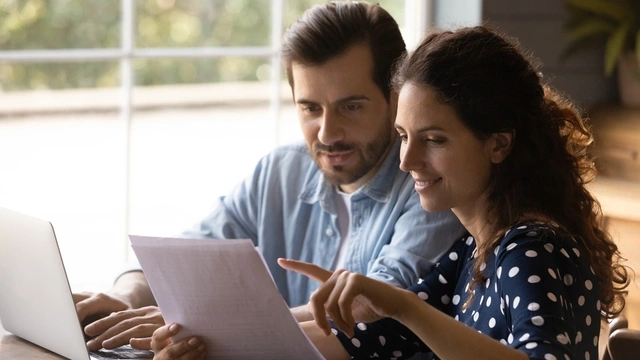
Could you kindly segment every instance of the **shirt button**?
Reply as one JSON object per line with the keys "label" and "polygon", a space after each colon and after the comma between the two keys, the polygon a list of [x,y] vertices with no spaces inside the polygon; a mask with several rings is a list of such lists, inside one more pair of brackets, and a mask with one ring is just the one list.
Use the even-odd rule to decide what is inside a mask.
{"label": "shirt button", "polygon": [[325,232],[327,236],[333,236],[333,230],[331,228],[327,228]]}

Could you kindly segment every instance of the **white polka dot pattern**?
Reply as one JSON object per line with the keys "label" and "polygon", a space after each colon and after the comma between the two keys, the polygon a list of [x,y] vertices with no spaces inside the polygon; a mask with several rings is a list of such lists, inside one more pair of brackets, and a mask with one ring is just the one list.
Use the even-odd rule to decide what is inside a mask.
{"label": "white polka dot pattern", "polygon": [[[549,360],[578,358],[597,359],[600,303],[597,298],[596,278],[577,242],[570,237],[563,235],[559,228],[551,229],[542,225],[522,225],[508,230],[498,246],[492,248],[488,258],[479,267],[486,278],[473,289],[474,297],[470,304],[465,308],[470,293],[469,286],[477,253],[473,237],[466,237],[454,245],[448,254],[439,261],[438,271],[426,275],[421,283],[411,288],[422,300],[450,315],[456,320],[511,347],[524,351],[529,357]],[[389,318],[373,324],[357,324],[354,338],[350,339],[339,332],[338,337],[350,354],[357,358],[370,358],[374,353],[376,358],[407,358],[417,351],[428,351],[425,345],[405,328]]]}

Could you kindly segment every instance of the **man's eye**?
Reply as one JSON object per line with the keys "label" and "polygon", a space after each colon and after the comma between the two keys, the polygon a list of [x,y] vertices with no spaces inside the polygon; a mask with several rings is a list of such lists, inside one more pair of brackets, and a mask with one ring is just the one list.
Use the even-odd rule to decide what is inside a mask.
{"label": "man's eye", "polygon": [[346,106],[345,104],[345,109],[349,111],[355,111],[359,109],[360,109],[360,105],[356,104],[347,104]]}

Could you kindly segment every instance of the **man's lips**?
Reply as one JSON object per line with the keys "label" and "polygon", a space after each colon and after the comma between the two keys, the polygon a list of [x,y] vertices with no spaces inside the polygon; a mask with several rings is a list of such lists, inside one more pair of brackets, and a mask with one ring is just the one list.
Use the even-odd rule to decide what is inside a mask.
{"label": "man's lips", "polygon": [[319,154],[321,157],[325,158],[329,165],[336,166],[344,165],[351,157],[354,152],[353,149],[349,151],[332,152],[320,151]]}

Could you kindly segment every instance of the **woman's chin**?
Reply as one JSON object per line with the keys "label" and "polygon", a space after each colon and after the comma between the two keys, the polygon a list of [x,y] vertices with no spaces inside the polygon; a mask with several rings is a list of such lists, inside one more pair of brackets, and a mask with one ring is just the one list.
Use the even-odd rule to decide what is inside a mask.
{"label": "woman's chin", "polygon": [[425,211],[430,212],[441,212],[445,211],[450,210],[450,208],[441,204],[439,204],[436,202],[428,200],[421,198],[420,201],[422,207]]}

